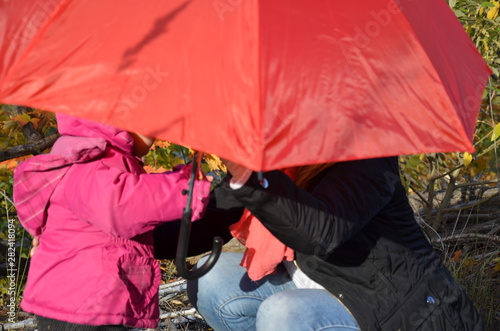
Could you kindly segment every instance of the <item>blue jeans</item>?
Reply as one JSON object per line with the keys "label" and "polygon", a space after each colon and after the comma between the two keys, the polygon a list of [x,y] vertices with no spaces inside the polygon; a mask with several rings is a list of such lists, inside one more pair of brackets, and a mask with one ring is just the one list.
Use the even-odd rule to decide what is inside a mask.
{"label": "blue jeans", "polygon": [[[217,263],[211,271],[196,281],[188,281],[188,295],[191,301],[212,328],[216,331],[228,330],[233,331],[249,331],[253,330],[266,331],[270,330],[305,331],[346,331],[361,330],[353,317],[337,298],[325,290],[315,289],[297,289],[282,265],[275,274],[269,275],[257,282],[251,280],[248,276],[245,269],[239,265],[242,258],[242,253],[222,253]],[[199,265],[203,264],[207,258],[199,260]]]}

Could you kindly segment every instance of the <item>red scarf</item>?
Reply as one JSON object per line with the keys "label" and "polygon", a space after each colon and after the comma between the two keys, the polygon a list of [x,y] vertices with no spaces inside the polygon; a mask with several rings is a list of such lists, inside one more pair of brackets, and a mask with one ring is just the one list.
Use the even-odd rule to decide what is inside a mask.
{"label": "red scarf", "polygon": [[[267,230],[258,219],[245,209],[243,215],[239,221],[230,227],[231,234],[243,244],[247,247],[240,265],[246,268],[250,279],[256,281],[267,275],[275,272],[278,265],[285,260],[290,261],[294,261],[294,251],[282,243]],[[289,169],[282,171],[294,180],[295,175]]]}

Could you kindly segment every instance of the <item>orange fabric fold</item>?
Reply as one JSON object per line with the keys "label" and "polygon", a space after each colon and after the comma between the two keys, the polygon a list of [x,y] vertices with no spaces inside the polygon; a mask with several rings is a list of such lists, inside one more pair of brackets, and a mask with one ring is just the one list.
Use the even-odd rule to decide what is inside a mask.
{"label": "orange fabric fold", "polygon": [[[243,258],[240,265],[246,268],[250,279],[256,281],[267,275],[275,272],[278,265],[283,261],[294,261],[294,251],[282,243],[268,230],[262,224],[259,220],[246,209],[241,218],[241,219],[230,227],[230,233],[246,247]],[[294,179],[291,170],[287,169],[282,172],[287,174],[290,178]]]}

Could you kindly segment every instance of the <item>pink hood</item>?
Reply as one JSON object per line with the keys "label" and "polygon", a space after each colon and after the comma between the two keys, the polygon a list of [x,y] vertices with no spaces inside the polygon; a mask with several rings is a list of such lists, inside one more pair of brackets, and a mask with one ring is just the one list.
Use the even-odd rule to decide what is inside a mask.
{"label": "pink hood", "polygon": [[107,125],[67,115],[57,114],[58,130],[61,135],[65,135],[83,137],[88,137],[93,138],[98,137],[103,139],[108,142],[113,146],[118,148],[124,152],[131,154],[134,143],[132,136],[126,131]]}
{"label": "pink hood", "polygon": [[[52,149],[50,154],[40,155],[31,161],[25,161],[18,166],[14,174],[14,200],[18,209],[18,216],[21,223],[32,235],[39,236],[43,229],[47,216],[46,211],[50,197],[60,181],[69,169],[68,165],[87,162],[103,156],[108,144],[117,148],[127,154],[132,154],[134,140],[128,132],[111,126],[77,118],[69,115],[57,114],[58,130],[63,136],[57,140]],[[43,175],[36,175],[43,172]]]}

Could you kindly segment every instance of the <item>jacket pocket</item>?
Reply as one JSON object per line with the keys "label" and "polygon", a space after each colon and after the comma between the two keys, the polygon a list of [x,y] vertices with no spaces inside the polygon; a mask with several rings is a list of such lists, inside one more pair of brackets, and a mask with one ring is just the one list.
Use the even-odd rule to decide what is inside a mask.
{"label": "jacket pocket", "polygon": [[131,309],[135,316],[141,316],[146,313],[151,311],[151,309],[156,310],[155,308],[158,302],[158,290],[161,280],[161,276],[158,262],[154,259],[149,257],[130,255],[122,255],[118,261],[119,277],[128,292],[128,305],[127,309]]}
{"label": "jacket pocket", "polygon": [[442,309],[445,305],[442,301],[441,295],[430,286],[423,281],[416,289],[406,296],[406,297],[398,306],[397,310],[391,313],[387,319],[381,322],[382,330],[402,330],[400,331],[420,330],[424,331],[431,330],[435,331],[440,330],[457,330],[456,325],[450,320],[449,311]]}

